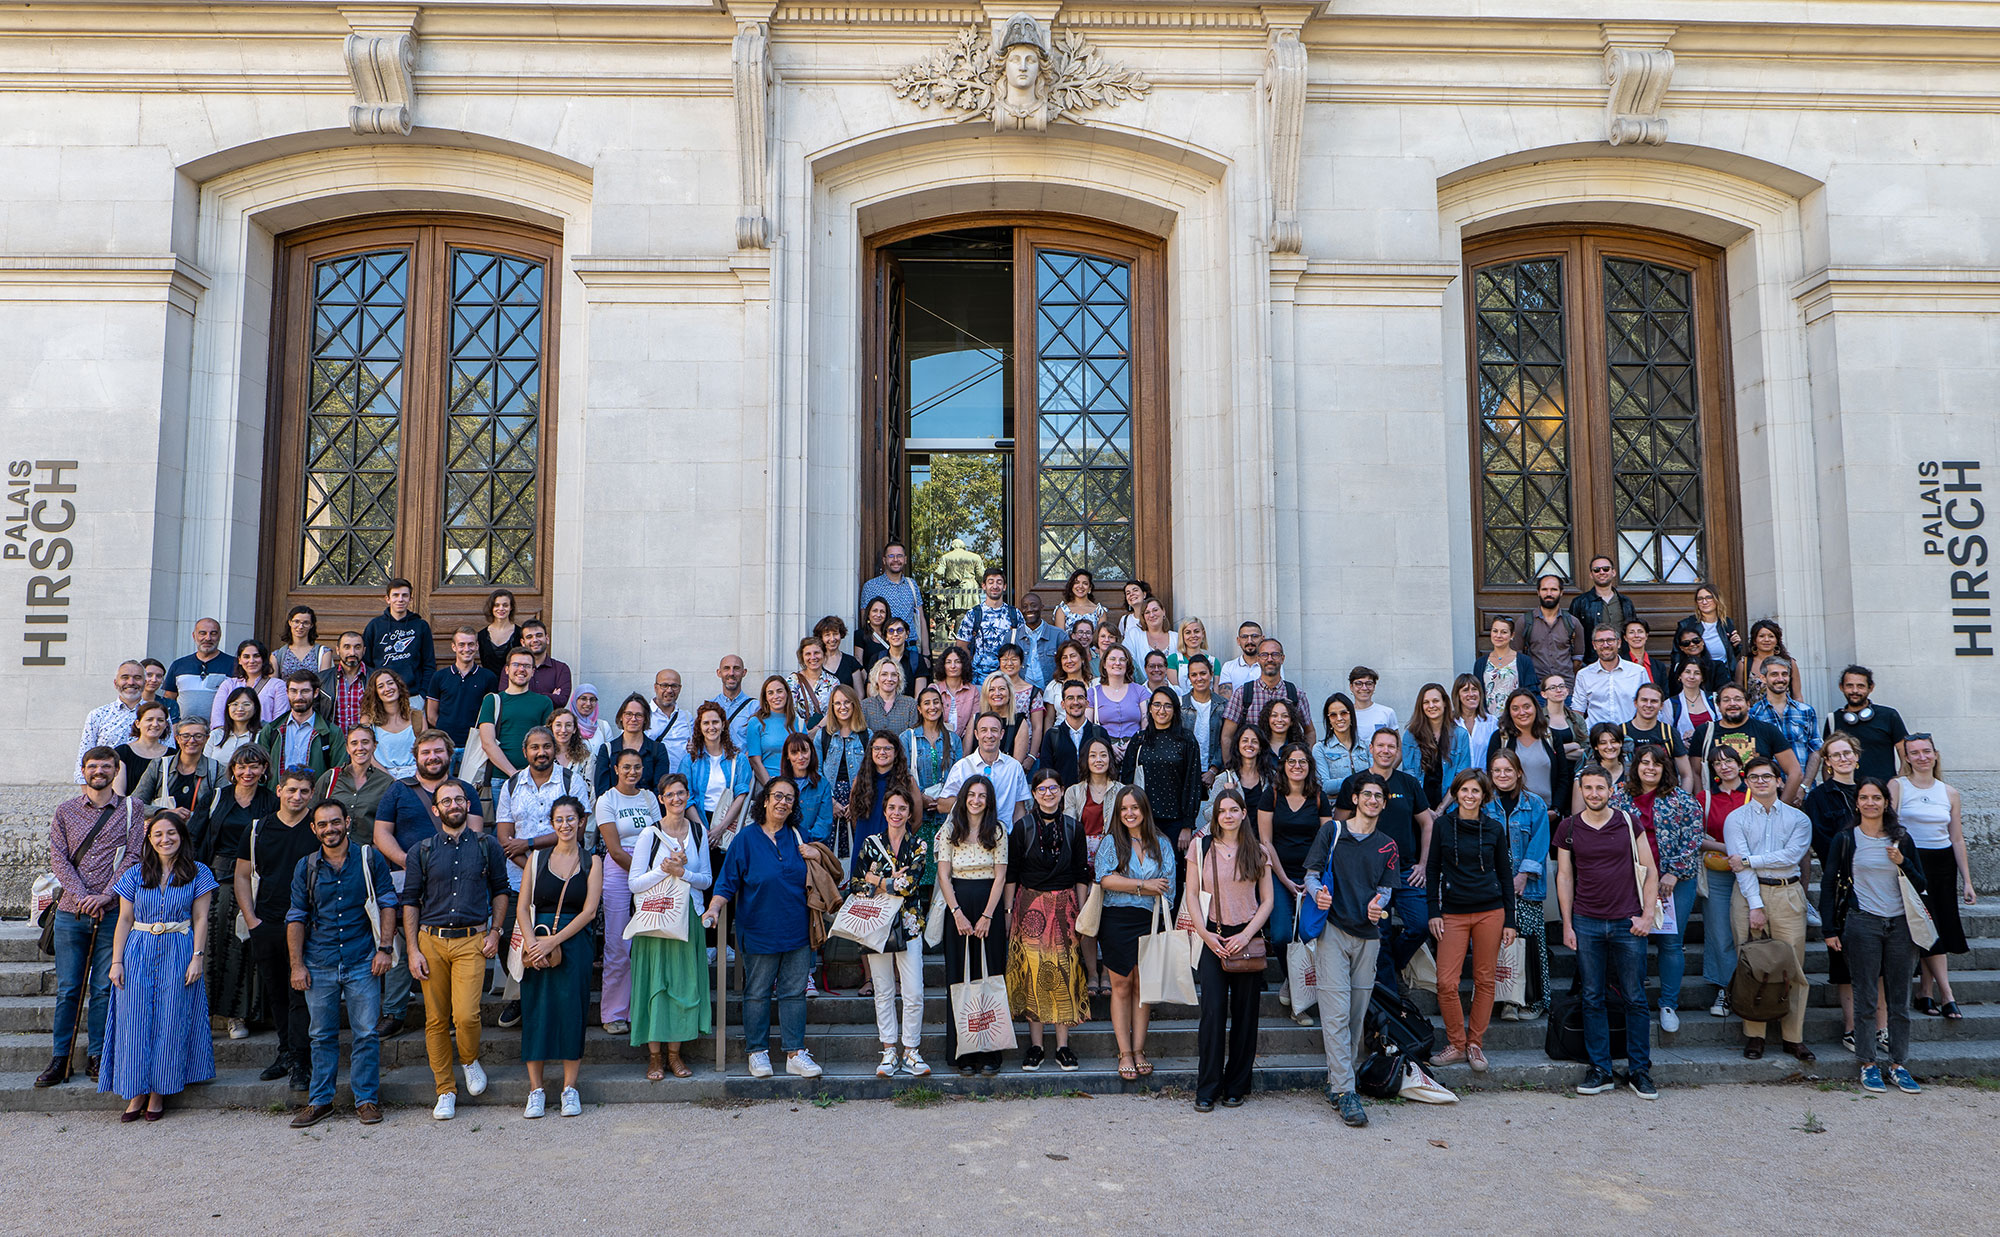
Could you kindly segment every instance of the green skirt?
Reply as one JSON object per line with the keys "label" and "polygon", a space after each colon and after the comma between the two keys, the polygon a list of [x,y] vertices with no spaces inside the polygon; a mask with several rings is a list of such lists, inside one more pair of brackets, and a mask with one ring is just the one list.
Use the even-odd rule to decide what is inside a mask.
{"label": "green skirt", "polygon": [[630,1007],[630,1043],[635,1046],[657,1043],[683,1043],[710,1033],[713,1027],[711,988],[706,962],[706,947],[698,923],[691,940],[673,940],[647,935],[634,936],[630,943],[631,1002]]}
{"label": "green skirt", "polygon": [[[562,943],[562,962],[555,967],[524,970],[520,985],[522,1052],[523,1061],[565,1061],[581,1059],[584,1054],[585,1016],[594,958],[592,931],[587,927]],[[568,915],[559,926],[554,914],[543,913],[536,916],[536,922],[557,929],[568,924]]]}

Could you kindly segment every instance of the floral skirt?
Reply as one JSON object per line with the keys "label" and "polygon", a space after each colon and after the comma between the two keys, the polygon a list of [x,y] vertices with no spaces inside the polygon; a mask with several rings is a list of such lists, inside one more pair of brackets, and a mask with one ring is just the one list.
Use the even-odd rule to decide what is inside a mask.
{"label": "floral skirt", "polygon": [[1075,921],[1081,908],[1073,888],[1048,891],[1020,891],[1013,905],[1006,977],[1010,1005],[1018,1016],[1032,1022],[1065,1025],[1081,1024],[1090,1018],[1086,979],[1081,964]]}

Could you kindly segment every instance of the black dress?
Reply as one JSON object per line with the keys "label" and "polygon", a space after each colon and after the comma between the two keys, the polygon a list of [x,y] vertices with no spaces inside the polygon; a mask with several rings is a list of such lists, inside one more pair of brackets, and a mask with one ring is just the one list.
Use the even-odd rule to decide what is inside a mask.
{"label": "black dress", "polygon": [[[520,985],[522,1018],[521,1049],[523,1061],[573,1061],[583,1057],[586,1006],[595,956],[591,928],[587,926],[561,944],[561,961],[554,967],[525,969]],[[531,892],[535,924],[554,934],[581,912],[587,899],[592,858],[586,851],[579,854],[579,869],[568,881],[548,869],[547,860],[551,852],[538,852],[535,879]]]}
{"label": "black dress", "polygon": [[508,654],[520,644],[521,630],[517,620],[514,630],[504,643],[495,646],[484,624],[479,627],[477,633],[480,664],[505,682],[505,664]]}
{"label": "black dress", "polygon": [[194,805],[188,824],[188,836],[199,861],[211,867],[219,884],[209,904],[207,977],[210,1016],[261,1022],[265,1016],[265,1003],[248,942],[237,938],[238,906],[233,882],[234,864],[245,830],[255,821],[277,812],[280,803],[268,787],[258,786],[248,806],[239,803],[233,785],[217,786]]}

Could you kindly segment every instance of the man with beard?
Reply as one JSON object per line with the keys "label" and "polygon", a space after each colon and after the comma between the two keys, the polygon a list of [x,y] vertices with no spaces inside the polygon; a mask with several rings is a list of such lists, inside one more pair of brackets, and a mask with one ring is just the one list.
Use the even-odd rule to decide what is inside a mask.
{"label": "man with beard", "polygon": [[1762,690],[1753,691],[1755,698],[1749,707],[1749,716],[1770,726],[1783,736],[1796,762],[1803,770],[1803,782],[1793,784],[1800,787],[1817,779],[1821,741],[1818,716],[1812,706],[1792,696],[1793,665],[1783,659],[1774,658],[1766,660],[1762,675]]}
{"label": "man with beard", "polygon": [[308,1014],[304,992],[291,987],[291,964],[285,921],[291,905],[292,878],[302,859],[318,850],[319,843],[312,830],[309,809],[314,797],[314,779],[302,768],[281,773],[276,787],[280,810],[245,827],[234,865],[234,893],[250,932],[248,944],[278,1036],[277,1054],[259,1077],[266,1082],[291,1075],[290,1089],[300,1093],[309,1091]]}
{"label": "man with beard", "polygon": [[1826,723],[1828,737],[1835,729],[1853,735],[1862,746],[1857,778],[1875,777],[1889,784],[1897,777],[1905,741],[1909,733],[1897,709],[1872,702],[1873,676],[1869,668],[1857,664],[1846,667],[1840,676],[1839,685],[1846,707],[1833,711]]}
{"label": "man with beard", "polygon": [[80,785],[85,783],[82,767],[84,757],[92,748],[113,748],[134,738],[136,713],[143,696],[144,672],[140,662],[128,660],[118,666],[114,679],[115,700],[93,710],[86,718],[79,747],[75,782]]}
{"label": "man with beard", "polygon": [[1761,756],[1774,760],[1785,778],[1785,793],[1788,801],[1796,804],[1805,789],[1801,768],[1785,736],[1767,723],[1751,717],[1746,691],[1737,684],[1727,684],[1717,692],[1717,718],[1696,729],[1689,742],[1689,754],[1706,768],[1709,754],[1719,745],[1734,748],[1745,767],[1753,757]]}
{"label": "man with beard", "polygon": [[350,631],[342,634],[337,641],[335,669],[331,684],[326,686],[323,695],[323,714],[329,718],[337,732],[344,734],[359,721],[361,707],[370,670],[365,663],[365,641],[360,633]]}
{"label": "man with beard", "polygon": [[520,624],[521,645],[534,656],[534,666],[529,685],[530,689],[549,698],[554,709],[560,710],[568,706],[572,691],[572,677],[569,665],[550,656],[549,634],[545,624],[539,619],[530,619]]}
{"label": "man with beard", "polygon": [[379,1124],[379,1040],[374,1029],[382,997],[382,977],[390,967],[396,900],[383,855],[367,846],[349,847],[349,814],[338,801],[326,801],[313,808],[311,826],[320,850],[299,864],[290,883],[290,905],[286,915],[291,990],[305,995],[310,1021],[310,1092],[308,1101],[293,1117],[291,1128],[307,1128],[331,1115],[338,1068],[341,1010],[344,1003],[352,1031],[350,1080],[360,1124]]}
{"label": "man with beard", "polygon": [[183,717],[206,719],[210,716],[214,694],[233,671],[233,658],[220,652],[221,626],[214,618],[202,618],[195,623],[192,633],[196,651],[178,657],[167,669],[160,695],[176,703]]}
{"label": "man with beard", "polygon": [[321,693],[318,675],[309,670],[299,669],[286,676],[286,694],[288,711],[284,716],[267,720],[254,741],[268,753],[271,771],[305,767],[316,777],[337,764],[340,741],[331,725],[315,709]]}
{"label": "man with beard", "polygon": [[145,818],[136,800],[114,794],[113,785],[121,761],[111,746],[97,745],[85,750],[79,763],[84,792],[58,805],[52,817],[49,838],[51,868],[62,889],[53,913],[57,987],[52,1059],[33,1085],[45,1088],[67,1082],[78,1014],[88,982],[87,1074],[96,1077],[103,1048],[109,1001],[109,974],[116,917],[106,915],[120,900],[110,889],[124,870],[138,861],[144,844]]}
{"label": "man with beard", "polygon": [[[407,852],[439,828],[434,806],[437,792],[448,780],[463,789],[469,808],[467,827],[475,832],[483,832],[483,820],[476,807],[480,800],[476,789],[466,782],[448,776],[454,743],[443,730],[426,730],[415,743],[416,776],[398,781],[384,794],[374,813],[372,832],[373,843],[390,867],[390,884],[400,895],[405,885]],[[404,1021],[412,986],[408,952],[399,950],[384,979],[382,1009],[376,1033],[382,1038],[391,1038],[407,1029]]]}
{"label": "man with beard", "polygon": [[434,800],[439,829],[407,851],[404,893],[400,900],[411,974],[423,987],[426,1015],[426,1047],[437,1096],[433,1118],[446,1121],[455,1116],[456,1086],[452,1068],[454,1041],[470,1094],[477,1096],[486,1089],[486,1075],[480,1064],[480,994],[487,961],[498,956],[509,891],[506,856],[490,835],[468,829],[470,805],[461,783],[451,779],[440,784]]}
{"label": "man with beard", "polygon": [[676,770],[686,762],[688,745],[693,735],[693,711],[679,709],[678,702],[683,684],[681,673],[670,667],[657,672],[654,682],[655,694],[650,722],[645,732],[647,737],[661,742],[668,750]]}
{"label": "man with beard", "polygon": [[1574,691],[1576,670],[1585,658],[1587,649],[1586,630],[1574,614],[1560,608],[1563,580],[1555,574],[1543,574],[1537,581],[1538,609],[1524,613],[1521,624],[1521,648],[1541,674],[1561,673],[1570,689]]}

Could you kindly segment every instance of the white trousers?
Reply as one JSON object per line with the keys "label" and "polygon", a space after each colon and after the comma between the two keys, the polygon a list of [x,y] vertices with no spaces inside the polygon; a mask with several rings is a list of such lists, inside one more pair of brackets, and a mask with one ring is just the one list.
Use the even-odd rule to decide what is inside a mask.
{"label": "white trousers", "polygon": [[873,995],[880,1042],[890,1044],[898,1043],[898,987],[901,995],[901,1025],[900,1042],[903,1047],[914,1049],[920,1046],[925,996],[923,986],[923,958],[921,940],[913,940],[907,949],[899,953],[870,953],[865,955],[874,991]]}

